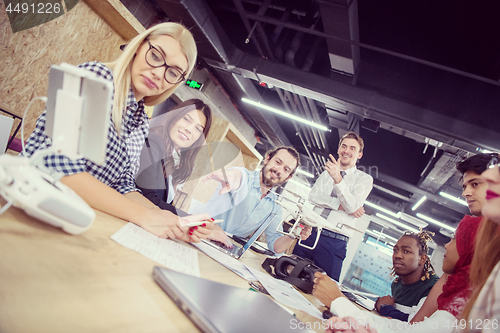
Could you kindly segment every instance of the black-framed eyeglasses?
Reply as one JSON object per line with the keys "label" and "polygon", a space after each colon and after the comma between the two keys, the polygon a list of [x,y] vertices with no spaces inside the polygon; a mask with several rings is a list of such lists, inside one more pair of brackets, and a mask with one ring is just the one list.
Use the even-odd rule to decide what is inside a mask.
{"label": "black-framed eyeglasses", "polygon": [[497,166],[500,166],[500,162],[498,156],[498,155],[494,156],[490,160],[487,165],[487,169],[491,169]]}
{"label": "black-framed eyeglasses", "polygon": [[149,66],[156,68],[165,66],[166,68],[164,75],[165,80],[171,84],[177,84],[185,80],[185,76],[183,72],[178,68],[167,65],[165,60],[161,52],[157,49],[148,41],[149,47],[148,51],[146,52],[145,59]]}

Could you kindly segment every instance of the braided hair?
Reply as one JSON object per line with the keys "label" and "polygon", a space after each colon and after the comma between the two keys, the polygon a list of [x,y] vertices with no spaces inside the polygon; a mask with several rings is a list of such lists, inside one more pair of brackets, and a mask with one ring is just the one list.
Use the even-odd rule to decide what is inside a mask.
{"label": "braided hair", "polygon": [[[420,227],[420,231],[416,233],[409,231],[405,231],[402,237],[405,236],[410,237],[416,240],[419,250],[419,255],[425,255],[426,259],[421,279],[423,281],[427,280],[431,276],[435,274],[435,270],[430,261],[430,259],[427,254],[429,248],[427,243],[433,241],[432,235],[434,237],[435,233],[428,231],[422,230]],[[396,276],[394,267],[392,267],[391,276]],[[398,282],[400,278],[399,276],[393,281]]]}

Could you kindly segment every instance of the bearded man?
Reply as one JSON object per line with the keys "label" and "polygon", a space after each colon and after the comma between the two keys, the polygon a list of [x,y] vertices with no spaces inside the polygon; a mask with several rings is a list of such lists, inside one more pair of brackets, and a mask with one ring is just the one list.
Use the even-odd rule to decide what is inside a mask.
{"label": "bearded man", "polygon": [[[234,168],[227,170],[225,175],[220,171],[213,172],[202,180],[206,181],[211,179],[221,182],[213,195],[200,211],[207,212],[216,219],[224,220],[220,225],[220,230],[215,230],[209,239],[221,241],[230,247],[230,242],[222,240],[225,236],[222,231],[241,237],[251,236],[271,214],[275,214],[275,218],[265,230],[266,241],[269,249],[277,254],[283,253],[292,245],[294,238],[281,234],[276,230],[281,230],[282,208],[276,201],[277,195],[271,190],[284,183],[292,177],[299,165],[300,159],[298,152],[292,147],[279,147],[267,152],[263,164],[263,168],[259,171],[250,171],[244,168]],[[301,232],[300,236],[302,240],[307,239],[311,232],[311,227],[305,227]]]}

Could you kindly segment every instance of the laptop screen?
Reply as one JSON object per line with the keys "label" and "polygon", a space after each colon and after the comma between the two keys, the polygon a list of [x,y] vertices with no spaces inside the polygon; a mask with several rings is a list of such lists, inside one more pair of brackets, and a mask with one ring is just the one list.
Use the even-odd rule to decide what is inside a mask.
{"label": "laptop screen", "polygon": [[251,246],[271,223],[273,221],[277,214],[275,213],[271,213],[254,233],[250,239],[244,244],[243,249],[243,253],[248,250]]}
{"label": "laptop screen", "polygon": [[156,282],[169,296],[192,322],[203,332],[286,332],[290,331],[297,332],[307,332],[299,327],[306,327],[305,323],[299,326],[300,321],[294,316],[287,312],[268,297],[262,294],[252,291],[185,274],[161,267],[155,267],[153,271],[153,277]]}

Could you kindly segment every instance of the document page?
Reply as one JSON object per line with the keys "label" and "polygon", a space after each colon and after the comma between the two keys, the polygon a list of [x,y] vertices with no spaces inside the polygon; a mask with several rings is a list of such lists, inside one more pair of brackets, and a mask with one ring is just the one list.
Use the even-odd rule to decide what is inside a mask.
{"label": "document page", "polygon": [[247,269],[246,265],[232,257],[218,250],[207,244],[201,242],[191,244],[196,247],[216,261],[223,265],[237,274],[243,278],[247,280],[251,280],[255,281],[256,279],[252,273]]}
{"label": "document page", "polygon": [[132,223],[128,223],[113,235],[111,237],[114,241],[147,257],[170,269],[195,276],[200,277],[200,274],[197,251],[188,246],[176,242],[172,240],[160,238],[154,235],[140,227]]}
{"label": "document page", "polygon": [[298,291],[288,282],[274,278],[268,274],[259,271],[247,266],[248,268],[276,301],[280,303],[303,311],[317,318],[322,319],[322,313]]}

